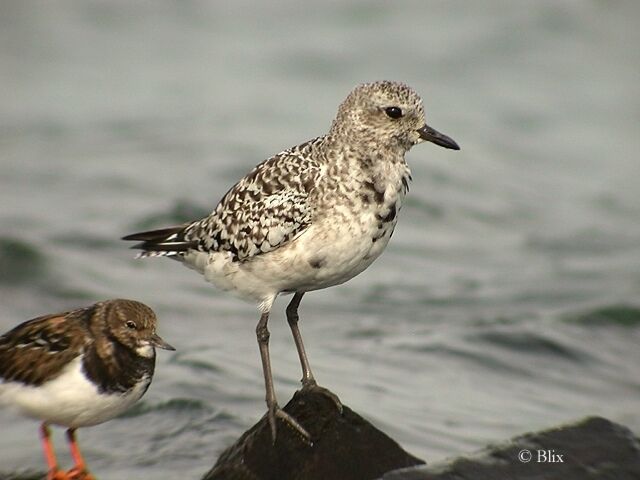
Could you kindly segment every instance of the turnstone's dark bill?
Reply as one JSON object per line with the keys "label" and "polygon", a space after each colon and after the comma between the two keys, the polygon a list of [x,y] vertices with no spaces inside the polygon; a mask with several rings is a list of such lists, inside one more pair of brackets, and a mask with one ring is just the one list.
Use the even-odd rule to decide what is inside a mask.
{"label": "turnstone's dark bill", "polygon": [[140,257],[169,256],[199,271],[210,283],[258,303],[261,315],[256,329],[264,373],[269,420],[274,440],[277,416],[306,436],[306,430],[278,407],[273,386],[268,347],[269,334],[267,323],[273,302],[279,293],[294,293],[286,311],[303,370],[302,389],[318,389],[309,365],[298,326],[298,307],[304,293],[343,283],[365,270],[384,250],[394,230],[400,209],[411,179],[410,170],[403,156],[416,144],[427,141],[446,148],[460,150],[454,140],[426,125],[422,100],[410,87],[401,83],[382,81],[357,86],[340,106],[328,134],[281,152],[257,166],[229,190],[209,216],[185,225],[128,235],[123,239],[139,241],[133,248],[141,249]]}
{"label": "turnstone's dark bill", "polygon": [[[44,316],[24,322],[0,337],[0,402],[17,408],[20,413],[43,421],[41,428],[42,443],[48,467],[48,480],[94,479],[87,470],[76,441],[75,432],[77,428],[99,424],[119,415],[141,398],[151,383],[155,365],[155,347],[176,350],[156,334],[156,316],[148,306],[136,301],[117,299],[97,303],[89,307],[62,313]],[[66,472],[59,469],[49,434],[49,423],[68,427],[67,436],[75,466]]]}

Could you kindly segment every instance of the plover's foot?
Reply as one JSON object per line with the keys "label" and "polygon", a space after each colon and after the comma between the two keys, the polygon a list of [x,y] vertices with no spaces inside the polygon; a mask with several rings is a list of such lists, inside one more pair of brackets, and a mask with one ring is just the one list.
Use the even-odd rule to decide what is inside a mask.
{"label": "plover's foot", "polygon": [[327,397],[334,402],[339,413],[342,414],[343,412],[343,406],[338,396],[327,388],[318,385],[315,381],[305,382],[303,380],[303,386],[301,390],[303,392],[312,392],[321,394]]}
{"label": "plover's foot", "polygon": [[276,418],[278,418],[285,422],[286,424],[298,434],[305,443],[312,445],[311,436],[303,426],[294,418],[283,410],[276,404],[273,404],[269,409],[267,413],[268,422],[270,427],[273,442],[275,443],[277,434]]}

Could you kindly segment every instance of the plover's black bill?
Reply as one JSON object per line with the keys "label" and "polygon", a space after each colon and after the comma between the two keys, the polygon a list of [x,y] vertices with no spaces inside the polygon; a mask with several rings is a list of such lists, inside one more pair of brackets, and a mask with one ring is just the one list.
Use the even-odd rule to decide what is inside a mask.
{"label": "plover's black bill", "polygon": [[456,150],[460,150],[459,146],[453,139],[448,136],[441,133],[429,126],[426,125],[421,128],[417,130],[419,134],[422,139],[428,141],[445,148]]}

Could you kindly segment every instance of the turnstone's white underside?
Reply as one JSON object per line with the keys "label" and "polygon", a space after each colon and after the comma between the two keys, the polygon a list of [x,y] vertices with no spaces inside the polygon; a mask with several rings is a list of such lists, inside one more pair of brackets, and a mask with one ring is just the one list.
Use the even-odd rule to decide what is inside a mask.
{"label": "turnstone's white underside", "polygon": [[82,363],[80,355],[69,363],[57,377],[38,386],[32,386],[17,382],[0,382],[0,403],[5,403],[18,409],[23,415],[66,427],[75,428],[100,424],[117,416],[126,410],[142,397],[151,381],[150,377],[145,377],[130,390],[124,393],[100,393],[95,384],[88,380],[82,370]]}

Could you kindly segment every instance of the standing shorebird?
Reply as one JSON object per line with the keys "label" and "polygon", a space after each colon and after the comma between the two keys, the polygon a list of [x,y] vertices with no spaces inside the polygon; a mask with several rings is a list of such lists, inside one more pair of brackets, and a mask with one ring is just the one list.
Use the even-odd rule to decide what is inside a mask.
{"label": "standing shorebird", "polygon": [[[93,480],[77,445],[75,433],[77,428],[103,423],[122,413],[142,397],[151,383],[155,365],[155,347],[175,350],[156,334],[156,316],[149,307],[139,302],[118,299],[101,302],[89,307],[68,312],[44,316],[25,322],[0,337],[0,403],[15,407],[24,415],[42,420],[41,433],[43,448],[48,467],[48,480]],[[50,436],[49,423],[68,427],[67,436],[75,467],[66,472],[59,469]]]}
{"label": "standing shorebird", "polygon": [[267,325],[273,302],[280,293],[294,293],[286,312],[301,363],[303,389],[317,389],[329,393],[317,385],[309,365],[298,326],[298,307],[304,293],[343,283],[365,270],[384,250],[394,230],[400,209],[411,179],[410,170],[404,158],[406,152],[423,140],[457,151],[459,147],[454,140],[426,125],[421,98],[408,86],[397,82],[382,81],[357,86],[341,104],[328,134],[279,153],[258,165],[226,193],[209,217],[179,226],[129,235],[122,239],[140,241],[133,248],[141,249],[140,257],[169,256],[200,272],[206,280],[221,288],[258,303],[261,314],[256,330],[263,368],[270,427],[275,441],[277,416],[308,438],[308,434],[298,422],[279,408],[274,391],[268,349],[269,333]]}

